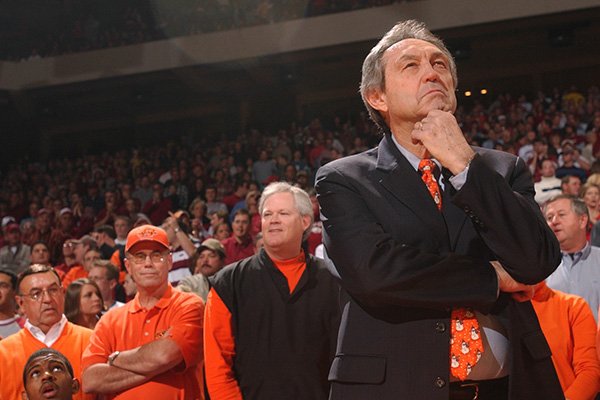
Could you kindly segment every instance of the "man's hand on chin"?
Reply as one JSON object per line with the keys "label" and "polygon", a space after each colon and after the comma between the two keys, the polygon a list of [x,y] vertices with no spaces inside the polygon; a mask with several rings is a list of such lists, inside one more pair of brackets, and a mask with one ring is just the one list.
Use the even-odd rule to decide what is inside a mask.
{"label": "man's hand on chin", "polygon": [[454,175],[456,175],[465,169],[468,164],[472,159],[475,153],[467,142],[453,114],[446,111],[436,110],[432,110],[420,121],[415,124],[411,136],[413,140],[421,143],[427,148],[428,152]]}

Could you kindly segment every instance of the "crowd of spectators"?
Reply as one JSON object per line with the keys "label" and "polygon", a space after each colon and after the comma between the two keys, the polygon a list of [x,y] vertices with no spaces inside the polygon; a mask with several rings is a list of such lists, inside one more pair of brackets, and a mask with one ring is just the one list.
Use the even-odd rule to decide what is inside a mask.
{"label": "crowd of spectators", "polygon": [[[3,222],[3,236],[0,245],[8,243],[18,224],[23,243],[31,246],[40,241],[47,244],[53,265],[64,262],[62,249],[65,239],[79,238],[105,225],[114,226],[120,216],[126,216],[133,226],[138,220],[160,225],[173,213],[189,218],[190,235],[199,242],[213,236],[223,240],[231,234],[232,211],[245,207],[250,212],[251,230],[253,236],[260,231],[260,220],[256,214],[256,202],[262,188],[274,180],[286,181],[310,191],[316,169],[331,160],[366,150],[378,142],[380,134],[364,112],[357,112],[357,118],[345,120],[337,116],[327,123],[315,118],[304,127],[293,124],[272,134],[254,129],[241,133],[234,139],[216,139],[209,136],[187,137],[181,141],[66,159],[51,159],[47,162],[22,162],[4,172],[0,184],[0,216]],[[600,155],[600,141],[596,140],[600,129],[600,91],[596,85],[582,91],[572,88],[537,94],[532,98],[522,95],[501,94],[488,103],[476,101],[472,107],[460,107],[455,114],[471,144],[517,153],[529,164],[536,180],[540,181],[542,161],[550,160],[558,164],[557,177],[563,168],[563,175],[581,174],[581,180],[599,169],[596,160]]]}
{"label": "crowd of spectators", "polygon": [[[17,18],[6,20],[0,31],[2,39],[0,47],[0,59],[17,61],[120,46],[216,31],[228,30],[327,14],[361,9],[392,4],[397,0],[258,0],[246,1],[224,0],[139,0],[124,2],[94,2],[90,0],[75,2],[54,0],[51,5],[46,2],[40,7],[28,3],[26,12],[19,3],[8,3],[0,6],[5,15],[31,14],[29,18]],[[31,17],[32,10],[39,11]]]}
{"label": "crowd of spectators", "polygon": [[[376,144],[381,134],[362,111],[354,119],[333,118],[330,122],[315,118],[304,126],[290,125],[273,134],[252,129],[232,139],[182,136],[181,140],[106,153],[40,162],[21,162],[3,173],[0,180],[0,218],[2,229],[0,244],[0,289],[15,291],[18,286],[26,295],[17,296],[21,310],[31,322],[41,301],[58,301],[66,289],[63,323],[66,332],[83,327],[92,328],[106,320],[108,310],[124,306],[148,282],[133,280],[126,272],[124,259],[130,236],[155,229],[147,224],[162,226],[161,250],[168,246],[170,263],[163,277],[180,291],[189,291],[207,299],[208,279],[224,266],[260,253],[263,245],[259,209],[261,191],[273,181],[284,181],[307,190],[314,218],[303,251],[322,257],[321,229],[318,204],[312,184],[316,169],[332,160],[366,150]],[[538,183],[547,178],[559,179],[562,198],[580,202],[583,213],[588,208],[593,218],[588,228],[586,223],[569,225],[578,227],[580,240],[586,245],[600,211],[600,185],[600,149],[597,145],[600,128],[600,89],[591,85],[582,92],[573,87],[533,96],[501,94],[488,103],[475,101],[472,106],[459,108],[455,114],[470,143],[517,154],[526,162]],[[571,382],[572,346],[586,349],[586,359],[597,364],[595,347],[596,329],[594,314],[584,302],[597,306],[595,300],[581,299],[555,292],[541,284],[536,287],[535,307],[550,344],[562,382]],[[3,296],[0,302],[1,334],[5,357],[24,347],[21,331],[25,320],[15,312],[14,296]],[[70,343],[77,339],[79,346],[62,347],[60,340],[52,345],[62,352],[74,351],[70,358],[79,360],[91,331],[64,333]],[[143,266],[149,256],[155,266],[165,261],[165,254],[151,249],[127,255],[129,270],[133,275],[131,263]],[[546,217],[567,257],[565,232],[549,207],[554,198],[545,205]],[[48,279],[43,290],[15,284],[19,272],[22,282],[30,273]],[[581,311],[586,326],[567,323],[572,315]],[[15,378],[4,390],[13,393],[19,392],[19,380]],[[596,382],[592,385],[577,385],[594,395],[597,390]],[[563,323],[559,333],[554,327],[556,314]],[[61,320],[62,304],[54,311],[55,321]],[[583,200],[567,196],[570,189]],[[109,364],[118,356],[117,352],[108,356]],[[579,185],[570,184],[571,177],[579,181]],[[81,375],[81,364],[73,368]]]}

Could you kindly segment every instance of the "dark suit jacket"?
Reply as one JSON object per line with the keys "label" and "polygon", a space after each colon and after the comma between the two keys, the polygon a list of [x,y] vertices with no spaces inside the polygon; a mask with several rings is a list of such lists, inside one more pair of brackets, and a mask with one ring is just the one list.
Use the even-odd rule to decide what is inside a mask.
{"label": "dark suit jacket", "polygon": [[329,376],[332,386],[331,399],[448,399],[449,369],[449,318],[451,307],[468,306],[485,313],[493,313],[506,321],[511,347],[510,399],[518,400],[531,398],[556,399],[564,398],[550,358],[550,352],[530,302],[518,303],[507,295],[497,296],[498,286],[496,275],[489,261],[497,259],[518,282],[533,284],[542,280],[556,268],[560,261],[559,245],[543,218],[535,201],[532,179],[523,161],[507,153],[477,148],[464,186],[457,192],[446,179],[442,213],[438,211],[420,176],[402,155],[387,133],[377,148],[329,163],[317,171],[316,186],[323,220],[325,249],[333,262],[333,273],[338,275],[349,296],[344,306],[336,354]]}

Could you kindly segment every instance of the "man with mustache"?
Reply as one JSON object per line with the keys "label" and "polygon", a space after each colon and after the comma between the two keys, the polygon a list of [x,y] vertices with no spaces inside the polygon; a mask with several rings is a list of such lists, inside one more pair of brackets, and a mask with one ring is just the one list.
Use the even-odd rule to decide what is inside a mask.
{"label": "man with mustache", "polygon": [[547,277],[560,262],[559,246],[535,203],[532,178],[524,161],[510,154],[469,146],[455,116],[457,75],[455,62],[445,45],[420,22],[412,20],[397,23],[370,52],[363,63],[361,94],[372,119],[384,134],[379,147],[325,164],[316,175],[316,188],[321,209],[324,245],[333,270],[346,292],[336,354],[329,375],[332,386],[330,399],[491,399],[564,398],[552,364],[550,352],[530,302],[531,286]]}
{"label": "man with mustache", "polygon": [[[81,365],[81,356],[89,341],[92,331],[86,328],[68,322],[64,314],[65,289],[61,285],[59,277],[52,267],[44,265],[34,264],[26,269],[18,278],[17,287],[18,293],[16,297],[19,306],[27,318],[24,328],[20,331],[0,341],[0,399],[19,399],[24,389],[22,377],[23,369],[27,360],[35,351],[50,347],[64,354],[72,364],[75,378],[80,379],[82,370]],[[78,393],[73,397],[78,400],[89,400],[96,399],[95,395]]]}
{"label": "man with mustache", "polygon": [[192,259],[192,264],[189,270],[194,274],[185,278],[179,282],[177,289],[184,292],[189,292],[197,294],[205,301],[206,301],[210,285],[208,279],[224,267],[225,254],[225,250],[220,241],[210,238],[202,242],[196,253]]}

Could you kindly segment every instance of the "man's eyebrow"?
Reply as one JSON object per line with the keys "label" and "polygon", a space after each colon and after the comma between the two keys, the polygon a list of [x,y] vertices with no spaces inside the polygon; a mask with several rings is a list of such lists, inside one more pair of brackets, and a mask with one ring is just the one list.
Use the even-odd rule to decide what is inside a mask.
{"label": "man's eyebrow", "polygon": [[26,370],[26,375],[27,373],[28,375],[31,370],[40,366],[42,360],[40,360],[30,364]]}
{"label": "man's eyebrow", "polygon": [[440,51],[435,51],[431,54],[431,58],[436,58],[440,57],[445,59],[448,60],[449,58],[444,52]]}
{"label": "man's eyebrow", "polygon": [[405,53],[393,60],[393,63],[398,64],[408,61],[412,61],[420,59],[419,58],[417,55],[409,53]]}
{"label": "man's eyebrow", "polygon": [[[421,56],[413,53],[404,53],[398,57],[393,60],[392,61],[392,62],[397,63],[399,63],[407,61],[419,60]],[[440,58],[440,57],[445,59],[448,60],[448,56],[443,52],[438,50],[437,51],[433,51],[429,56],[430,60],[432,58]]]}

